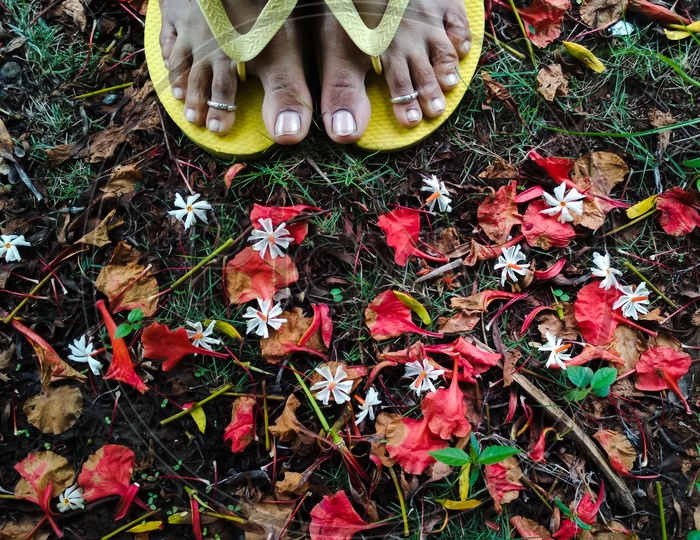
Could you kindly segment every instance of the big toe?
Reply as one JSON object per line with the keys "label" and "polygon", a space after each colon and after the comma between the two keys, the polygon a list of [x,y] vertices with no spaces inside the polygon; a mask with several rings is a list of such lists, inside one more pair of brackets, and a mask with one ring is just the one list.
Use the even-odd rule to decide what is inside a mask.
{"label": "big toe", "polygon": [[309,130],[312,119],[312,99],[304,77],[302,67],[273,65],[267,67],[265,71],[260,74],[265,93],[262,113],[264,122],[269,134],[277,143],[286,145],[295,144],[303,140]]}
{"label": "big toe", "polygon": [[323,113],[323,119],[326,132],[333,141],[342,144],[354,143],[359,140],[367,129],[371,113],[370,103],[365,90],[364,82],[366,69],[358,66],[347,66],[337,65],[324,70],[321,106]]}

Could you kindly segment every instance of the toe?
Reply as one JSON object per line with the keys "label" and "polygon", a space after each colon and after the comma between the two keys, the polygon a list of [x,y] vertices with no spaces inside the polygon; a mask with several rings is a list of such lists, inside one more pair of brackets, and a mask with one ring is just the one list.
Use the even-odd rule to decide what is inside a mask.
{"label": "toe", "polygon": [[194,63],[190,70],[187,83],[187,92],[185,102],[184,114],[186,119],[190,122],[197,125],[203,124],[207,116],[207,106],[206,102],[211,94],[211,84],[213,73],[211,65],[208,61],[205,60]]}
{"label": "toe", "polygon": [[460,58],[465,57],[471,49],[471,34],[465,9],[462,4],[459,9],[453,8],[445,12],[444,23],[445,31],[455,50]]}
{"label": "toe", "polygon": [[169,59],[175,46],[177,35],[174,26],[164,21],[159,38],[162,55],[166,69],[169,67]]}
{"label": "toe", "polygon": [[329,137],[334,141],[341,144],[353,143],[360,139],[367,127],[371,112],[369,100],[365,91],[364,84],[366,69],[358,66],[326,66],[330,68],[324,70],[324,75],[321,104],[324,124]]}
{"label": "toe", "polygon": [[191,50],[184,40],[177,40],[169,57],[169,65],[168,65],[171,90],[174,97],[180,100],[184,99],[188,88],[188,77],[192,62]]}
{"label": "toe", "polygon": [[433,118],[440,116],[444,112],[446,105],[446,101],[440,87],[433,68],[427,58],[422,56],[417,59],[413,59],[409,64],[415,88],[419,93],[419,101],[424,115]]}
{"label": "toe", "polygon": [[[236,101],[237,79],[237,75],[235,64],[227,58],[223,58],[214,63],[212,70],[211,97],[212,102],[230,105],[235,105]],[[222,136],[227,134],[231,129],[234,123],[235,117],[235,113],[217,109],[209,106],[206,118],[206,126],[212,132]]]}
{"label": "toe", "polygon": [[[405,58],[401,61],[397,59],[396,61],[388,62],[386,68],[386,80],[389,87],[391,96],[395,99],[400,97],[409,96],[415,92],[408,67]],[[417,99],[412,99],[403,103],[395,103],[393,106],[395,117],[400,124],[406,127],[412,127],[418,124],[423,116]]]}
{"label": "toe", "polygon": [[265,92],[263,107],[263,120],[271,137],[279,144],[295,144],[304,139],[310,127],[312,118],[312,105],[311,96],[307,86],[301,64],[287,66],[275,65],[269,67],[261,74],[261,78]]}
{"label": "toe", "polygon": [[434,71],[435,76],[443,90],[447,91],[458,85],[459,81],[458,73],[459,59],[452,44],[446,36],[443,36],[434,40],[430,45],[430,58]]}

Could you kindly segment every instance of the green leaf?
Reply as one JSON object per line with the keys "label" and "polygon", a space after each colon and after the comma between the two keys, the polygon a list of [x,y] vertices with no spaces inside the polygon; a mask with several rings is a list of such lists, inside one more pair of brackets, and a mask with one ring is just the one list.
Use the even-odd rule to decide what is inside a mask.
{"label": "green leaf", "polygon": [[566,371],[567,377],[572,384],[579,388],[583,388],[587,386],[591,382],[594,377],[594,373],[592,369],[582,366],[570,366]]}
{"label": "green leaf", "polygon": [[470,490],[475,485],[477,480],[478,480],[479,474],[479,468],[476,468],[476,467],[471,470],[469,480],[469,484]]}
{"label": "green leaf", "polygon": [[563,295],[565,293],[560,289],[555,289],[551,292],[553,292],[554,296],[558,298],[559,297]]}
{"label": "green leaf", "polygon": [[577,402],[583,400],[588,395],[589,391],[586,387],[583,389],[576,389],[572,390],[566,394],[565,399],[571,402]]}
{"label": "green leaf", "polygon": [[495,445],[484,448],[479,456],[478,461],[480,464],[489,465],[498,463],[510,457],[520,453],[520,449],[507,446]]}
{"label": "green leaf", "polygon": [[574,516],[574,521],[576,522],[577,526],[583,530],[592,530],[592,526],[587,524],[581,520],[578,516]]}
{"label": "green leaf", "polygon": [[120,324],[117,328],[115,332],[115,338],[123,338],[129,335],[131,332],[133,328],[131,324],[125,323],[124,324]]}
{"label": "green leaf", "polygon": [[144,318],[144,314],[141,307],[137,308],[137,309],[133,310],[129,313],[127,318],[130,323],[135,323],[143,319]]}
{"label": "green leaf", "polygon": [[610,394],[611,388],[610,386],[606,386],[602,388],[593,388],[592,391],[593,394],[599,397],[606,397]]}
{"label": "green leaf", "polygon": [[471,460],[468,454],[462,450],[457,448],[447,448],[427,453],[437,460],[451,466],[462,466],[470,462]]}
{"label": "green leaf", "polygon": [[477,461],[481,450],[479,443],[473,431],[470,435],[470,443],[469,454],[473,461]]}
{"label": "green leaf", "polygon": [[567,294],[565,293],[561,295],[560,298],[561,301],[566,302],[570,300],[570,296]]}
{"label": "green leaf", "polygon": [[558,506],[562,514],[566,517],[571,517],[572,513],[568,506],[567,506],[563,503],[559,497],[556,497],[555,500],[556,505]]}
{"label": "green leaf", "polygon": [[687,540],[700,540],[700,531],[696,530],[695,531],[691,531],[688,533]]}
{"label": "green leaf", "polygon": [[618,375],[618,371],[614,368],[606,367],[598,370],[595,374],[591,382],[591,385],[594,391],[602,389],[607,387],[608,388],[614,383]]}
{"label": "green leaf", "polygon": [[686,160],[681,163],[685,167],[700,169],[700,158],[693,158],[695,159]]}

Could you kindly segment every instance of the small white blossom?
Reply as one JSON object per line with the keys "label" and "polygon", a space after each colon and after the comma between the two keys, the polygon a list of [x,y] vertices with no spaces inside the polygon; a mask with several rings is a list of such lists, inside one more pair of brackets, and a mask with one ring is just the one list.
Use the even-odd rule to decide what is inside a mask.
{"label": "small white blossom", "polygon": [[610,255],[606,252],[604,256],[597,252],[593,254],[593,261],[596,266],[597,267],[592,269],[592,275],[598,277],[604,278],[599,287],[607,290],[612,287],[617,288],[618,286],[617,276],[623,275],[621,271],[610,266]]}
{"label": "small white blossom", "polygon": [[27,247],[32,245],[24,239],[24,235],[0,235],[0,257],[4,255],[6,262],[11,262],[20,261],[21,259],[17,246]]}
{"label": "small white blossom", "polygon": [[545,365],[548,368],[556,364],[563,370],[566,370],[565,361],[571,360],[571,355],[564,352],[571,348],[571,344],[562,345],[562,339],[548,332],[546,332],[547,343],[539,347],[539,350],[543,352],[550,352],[549,357]]}
{"label": "small white blossom", "polygon": [[645,283],[641,283],[635,288],[632,286],[623,286],[618,288],[623,294],[613,305],[613,309],[621,308],[622,312],[625,317],[637,320],[639,314],[647,314],[649,309],[645,306],[650,302],[649,298],[650,292],[647,288]]}
{"label": "small white blossom", "polygon": [[562,182],[558,187],[554,189],[554,196],[544,192],[543,196],[546,202],[551,208],[540,211],[540,213],[552,216],[559,214],[558,221],[562,223],[571,222],[574,220],[571,213],[581,215],[583,212],[583,204],[582,199],[585,199],[585,195],[580,194],[575,188],[571,189],[566,195],[566,184]]}
{"label": "small white blossom", "polygon": [[100,375],[100,370],[103,364],[96,359],[96,351],[86,335],[82,335],[79,339],[75,339],[69,346],[71,353],[67,358],[73,361],[83,363],[88,363],[88,365],[94,375]]}
{"label": "small white blossom", "polygon": [[212,351],[211,345],[217,345],[221,343],[221,341],[215,338],[211,337],[216,323],[216,321],[211,321],[205,330],[201,322],[194,323],[186,320],[186,324],[194,330],[186,330],[188,337],[192,342],[194,346]]}
{"label": "small white blossom", "polygon": [[451,211],[451,199],[449,196],[449,192],[442,181],[439,181],[435,175],[433,175],[428,179],[423,179],[425,186],[421,187],[421,191],[427,191],[431,192],[426,201],[429,209],[432,213],[435,203],[437,202],[441,212],[447,212]]}
{"label": "small white blossom", "polygon": [[257,221],[263,229],[254,229],[249,237],[249,241],[254,242],[252,249],[259,252],[261,257],[264,258],[266,252],[269,248],[270,257],[273,259],[284,256],[283,249],[286,249],[294,239],[289,235],[289,231],[286,228],[286,223],[282,222],[275,229],[270,218],[261,218]]}
{"label": "small white blossom", "polygon": [[526,258],[518,244],[511,247],[503,249],[494,268],[496,270],[502,269],[501,282],[501,286],[504,286],[507,278],[516,283],[519,281],[518,275],[525,275],[527,269],[530,265],[529,263],[521,264]]}
{"label": "small white blossom", "polygon": [[212,210],[211,204],[203,200],[196,202],[199,198],[201,194],[195,194],[187,197],[186,202],[179,193],[176,193],[176,199],[173,205],[179,209],[170,211],[167,213],[184,222],[185,231],[196,222],[197,218],[206,223],[208,223],[206,211]]}
{"label": "small white blossom", "polygon": [[382,403],[378,396],[378,393],[372,386],[368,391],[364,400],[360,405],[360,413],[356,415],[356,423],[359,424],[369,415],[370,420],[374,420],[375,418],[373,407],[378,405]]}
{"label": "small white blossom", "polygon": [[337,404],[342,404],[350,399],[349,393],[352,388],[352,380],[347,380],[347,374],[342,366],[338,365],[336,369],[335,375],[332,374],[329,367],[325,366],[314,370],[325,379],[314,384],[309,390],[317,392],[315,397],[325,405],[328,405],[331,394]]}
{"label": "small white blossom", "polygon": [[424,358],[422,362],[414,361],[406,364],[404,377],[416,377],[409,386],[414,391],[419,395],[427,391],[434,392],[437,390],[431,381],[436,379],[444,374],[444,370],[434,368],[428,358]]}
{"label": "small white blossom", "polygon": [[66,489],[64,492],[59,495],[59,500],[57,504],[58,510],[63,513],[69,510],[82,509],[84,508],[85,502],[83,495],[83,489],[76,484],[74,484]]}
{"label": "small white blossom", "polygon": [[276,318],[283,312],[279,302],[273,306],[272,300],[262,300],[258,299],[258,310],[253,307],[248,307],[243,317],[248,319],[246,333],[254,332],[255,334],[264,338],[269,338],[268,326],[276,330],[287,320],[283,318]]}

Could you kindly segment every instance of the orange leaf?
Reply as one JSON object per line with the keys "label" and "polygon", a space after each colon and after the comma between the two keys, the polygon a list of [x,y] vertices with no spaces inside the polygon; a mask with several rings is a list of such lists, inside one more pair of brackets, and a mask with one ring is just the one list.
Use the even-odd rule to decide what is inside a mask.
{"label": "orange leaf", "polygon": [[365,323],[369,329],[372,337],[377,341],[397,337],[408,332],[416,333],[433,337],[443,337],[442,333],[431,332],[420,328],[412,322],[411,317],[412,310],[391,290],[378,295],[365,310]]}
{"label": "orange leaf", "polygon": [[497,243],[504,243],[507,239],[513,226],[518,225],[522,223],[522,216],[518,212],[517,205],[515,201],[517,183],[513,180],[511,183],[498,189],[496,193],[487,197],[479,206],[477,212],[477,216],[478,222],[486,235],[493,241]]}
{"label": "orange leaf", "polygon": [[227,264],[225,274],[226,289],[230,302],[234,304],[241,304],[256,299],[270,300],[277,291],[297,281],[299,277],[297,269],[291,258],[287,255],[273,259],[269,257],[262,258],[259,253],[254,251],[251,247],[246,247]]}
{"label": "orange leaf", "polygon": [[696,227],[700,227],[700,213],[698,212],[699,204],[697,191],[686,191],[679,187],[675,187],[662,193],[657,197],[656,207],[660,212],[659,223],[665,232],[670,235],[679,236],[690,234]]}
{"label": "orange leaf", "polygon": [[144,348],[144,357],[155,360],[164,361],[162,368],[165,372],[169,371],[175,367],[183,357],[189,354],[195,354],[206,355],[218,358],[229,358],[228,354],[216,352],[194,346],[188,337],[187,332],[184,328],[179,328],[173,331],[164,324],[153,322],[151,325],[144,329],[141,341]]}
{"label": "orange leaf", "polygon": [[448,442],[434,435],[430,430],[427,419],[417,420],[409,418],[398,417],[393,419],[386,427],[386,448],[391,459],[397,462],[408,474],[422,474],[427,467],[436,461],[428,452],[439,450],[448,447]]}
{"label": "orange leaf", "polygon": [[350,540],[357,533],[374,527],[375,525],[365,522],[353,508],[344,491],[341,490],[332,496],[324,496],[321,502],[310,511],[311,521],[309,533],[312,540]]}
{"label": "orange leaf", "polygon": [[387,243],[395,250],[394,257],[395,263],[401,266],[406,266],[409,256],[415,256],[426,259],[439,262],[446,262],[449,260],[441,254],[438,256],[432,256],[418,249],[421,212],[417,210],[408,208],[399,208],[391,212],[379,216],[378,221],[378,226],[384,231],[387,236]]}
{"label": "orange leaf", "polygon": [[671,347],[653,347],[642,353],[636,365],[636,388],[645,391],[659,391],[669,389],[676,393],[685,405],[687,413],[692,414],[689,406],[678,385],[678,380],[690,370],[691,358],[687,353],[681,352]]}
{"label": "orange leaf", "polygon": [[516,530],[520,537],[530,540],[547,540],[552,538],[552,537],[545,527],[532,520],[519,516],[510,517],[510,523]]}
{"label": "orange leaf", "polygon": [[232,410],[232,416],[231,421],[225,429],[224,436],[224,441],[232,441],[231,451],[235,453],[242,452],[250,442],[254,439],[255,434],[254,408],[256,403],[254,398],[248,397],[240,397],[233,401]]}
{"label": "orange leaf", "polygon": [[502,510],[502,505],[517,499],[519,492],[524,489],[520,481],[522,473],[516,457],[510,457],[498,463],[484,466],[484,476],[487,488],[489,493],[492,497],[496,511],[500,514]]}
{"label": "orange leaf", "polygon": [[159,292],[156,278],[150,273],[150,267],[145,267],[134,263],[120,264],[113,264],[111,260],[109,265],[103,267],[95,283],[95,287],[107,297],[110,303],[110,310],[114,313],[126,310],[142,309],[144,316],[149,317],[153,315],[157,307],[158,299],[155,295]]}

